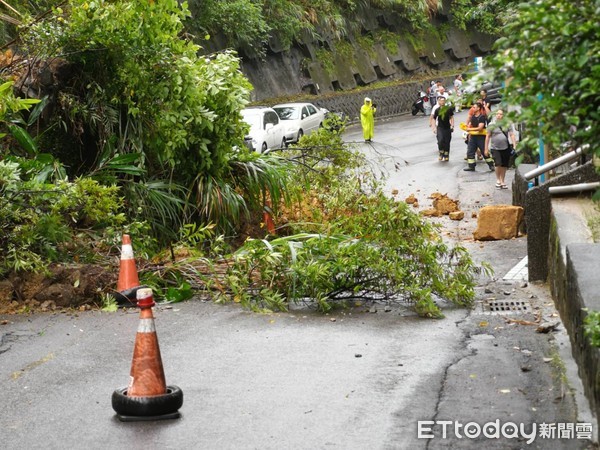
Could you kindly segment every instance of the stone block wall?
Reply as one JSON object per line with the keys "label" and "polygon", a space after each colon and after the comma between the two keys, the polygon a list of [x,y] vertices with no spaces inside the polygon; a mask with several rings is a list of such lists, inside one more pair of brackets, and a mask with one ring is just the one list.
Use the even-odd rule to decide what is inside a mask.
{"label": "stone block wall", "polygon": [[525,165],[518,167],[513,184],[513,203],[524,206],[526,220],[529,280],[547,280],[551,293],[564,325],[568,332],[571,344],[571,348],[586,395],[596,419],[600,418],[600,349],[590,345],[588,338],[584,334],[583,324],[587,313],[585,309],[600,310],[600,279],[597,268],[600,267],[600,244],[589,241],[589,232],[585,224],[579,224],[571,207],[584,200],[576,195],[552,199],[548,191],[550,185],[567,185],[598,180],[598,176],[591,161],[574,170],[546,182],[539,186],[529,189],[523,175],[537,166]]}
{"label": "stone block wall", "polygon": [[[384,45],[376,42],[371,45],[350,40],[346,42],[346,54],[330,50],[336,48],[332,40],[314,41],[307,38],[289,50],[282,49],[277,40],[272,38],[265,60],[242,57],[242,70],[254,87],[251,100],[256,103],[264,100],[301,94],[324,95],[338,91],[347,91],[383,80],[407,80],[424,77],[426,73],[463,68],[468,64],[473,62],[474,57],[484,55],[490,52],[494,41],[494,37],[454,29],[448,32],[445,39],[441,39],[435,34],[425,35],[422,49],[416,50],[412,44],[400,38],[399,33],[395,51],[389,49],[394,45]],[[330,51],[331,66],[328,70],[318,56],[318,50]],[[377,19],[372,26],[377,29]]]}
{"label": "stone block wall", "polygon": [[[313,101],[316,105],[332,111],[345,113],[350,123],[358,122],[360,110],[366,96],[370,97],[377,107],[376,120],[388,117],[396,116],[410,111],[412,103],[417,99],[418,91],[425,89],[427,82],[411,82],[400,85],[374,89],[367,89],[343,95],[322,96],[316,97]],[[453,79],[452,77],[440,78],[446,86],[451,86]]]}

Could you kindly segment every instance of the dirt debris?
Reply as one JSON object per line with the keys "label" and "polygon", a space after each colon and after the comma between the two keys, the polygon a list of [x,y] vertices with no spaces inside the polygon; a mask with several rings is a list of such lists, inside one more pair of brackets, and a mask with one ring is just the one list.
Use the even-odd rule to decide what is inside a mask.
{"label": "dirt debris", "polygon": [[449,215],[452,220],[462,220],[464,217],[464,213],[460,209],[458,200],[451,199],[447,194],[443,194],[439,192],[434,192],[427,198],[433,199],[432,204],[433,208],[422,210],[419,214],[429,217],[439,217],[443,215]]}
{"label": "dirt debris", "polygon": [[63,308],[91,309],[91,305],[98,304],[101,292],[110,292],[116,285],[118,271],[111,267],[107,268],[94,264],[78,265],[55,264],[48,267],[48,273],[29,274],[24,275],[13,273],[6,278],[0,281],[0,314],[12,314],[31,311],[44,312],[56,311]]}

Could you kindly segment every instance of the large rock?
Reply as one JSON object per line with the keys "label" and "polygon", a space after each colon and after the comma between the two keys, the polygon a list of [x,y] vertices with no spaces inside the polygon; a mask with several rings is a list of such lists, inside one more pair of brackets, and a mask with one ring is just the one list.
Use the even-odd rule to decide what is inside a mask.
{"label": "large rock", "polygon": [[509,205],[492,205],[481,208],[478,217],[477,228],[473,234],[475,240],[496,240],[511,239],[518,236],[519,225],[523,218],[524,211],[522,207]]}

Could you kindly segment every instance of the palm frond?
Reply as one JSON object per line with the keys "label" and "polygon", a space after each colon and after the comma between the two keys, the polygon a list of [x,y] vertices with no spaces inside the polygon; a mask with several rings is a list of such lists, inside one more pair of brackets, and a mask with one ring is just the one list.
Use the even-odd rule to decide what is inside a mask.
{"label": "palm frond", "polygon": [[201,174],[196,178],[195,185],[195,197],[194,208],[201,220],[207,223],[214,223],[218,225],[222,228],[235,228],[235,225],[239,222],[241,215],[248,212],[246,204],[243,197],[230,182],[208,175]]}
{"label": "palm frond", "polygon": [[21,21],[10,16],[5,14],[0,13],[0,20],[4,21],[5,22],[10,23],[14,25],[21,25]]}
{"label": "palm frond", "polygon": [[252,154],[248,155],[241,155],[231,161],[231,174],[232,182],[243,195],[249,206],[253,208],[263,208],[266,196],[270,197],[271,208],[276,211],[278,205],[282,202],[289,202],[290,198],[287,187],[290,179],[291,167],[291,163],[283,158],[269,154]]}
{"label": "palm frond", "polygon": [[156,236],[164,237],[164,240],[175,239],[180,228],[185,219],[184,213],[186,209],[186,199],[189,192],[181,186],[162,180],[151,180],[144,182],[135,182],[127,183],[125,187],[126,201],[132,211],[132,215],[139,219],[149,222]]}

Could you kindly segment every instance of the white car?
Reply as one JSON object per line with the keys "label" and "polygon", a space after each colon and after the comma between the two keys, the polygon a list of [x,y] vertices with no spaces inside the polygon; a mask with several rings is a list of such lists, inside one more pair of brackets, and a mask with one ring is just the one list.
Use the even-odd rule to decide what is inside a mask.
{"label": "white car", "polygon": [[241,113],[243,121],[247,123],[250,127],[249,135],[244,139],[250,143],[253,151],[265,152],[272,149],[282,148],[286,146],[286,140],[284,136],[284,128],[277,113],[271,108],[265,107],[250,107],[242,110]]}
{"label": "white car", "polygon": [[323,123],[327,110],[318,107],[310,103],[288,103],[275,105],[273,108],[280,117],[285,129],[285,137],[287,142],[297,142],[304,134],[308,135],[318,129]]}

